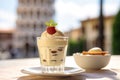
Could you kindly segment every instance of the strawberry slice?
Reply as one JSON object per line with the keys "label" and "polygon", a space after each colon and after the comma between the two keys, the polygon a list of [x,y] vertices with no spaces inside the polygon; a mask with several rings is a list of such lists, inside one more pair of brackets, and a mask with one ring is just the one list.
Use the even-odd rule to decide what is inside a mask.
{"label": "strawberry slice", "polygon": [[55,27],[47,27],[47,32],[52,35],[52,34],[56,33],[56,31]]}

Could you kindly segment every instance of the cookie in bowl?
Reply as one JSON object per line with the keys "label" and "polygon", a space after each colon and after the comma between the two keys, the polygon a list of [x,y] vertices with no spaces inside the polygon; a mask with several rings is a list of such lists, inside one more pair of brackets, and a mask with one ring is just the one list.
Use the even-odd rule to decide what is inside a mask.
{"label": "cookie in bowl", "polygon": [[88,51],[83,51],[82,54],[85,55],[104,55],[108,53],[107,51],[102,51],[102,49],[98,47],[93,47],[95,48],[92,48]]}

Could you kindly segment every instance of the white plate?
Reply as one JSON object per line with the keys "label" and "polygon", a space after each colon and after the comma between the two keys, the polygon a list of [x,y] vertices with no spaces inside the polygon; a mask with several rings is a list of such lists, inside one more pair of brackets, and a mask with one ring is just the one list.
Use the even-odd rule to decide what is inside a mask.
{"label": "white plate", "polygon": [[21,70],[22,73],[33,75],[47,76],[71,76],[76,75],[82,72],[84,71],[77,68],[71,67],[65,67],[64,73],[43,73],[41,72],[41,68],[39,67],[32,67],[30,68],[26,68]]}

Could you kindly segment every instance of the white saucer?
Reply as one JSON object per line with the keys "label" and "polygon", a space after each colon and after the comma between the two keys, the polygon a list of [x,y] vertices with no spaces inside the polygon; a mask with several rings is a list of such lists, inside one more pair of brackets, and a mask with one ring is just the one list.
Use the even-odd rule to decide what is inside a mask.
{"label": "white saucer", "polygon": [[70,67],[65,67],[65,69],[64,73],[43,73],[41,72],[41,68],[39,67],[32,67],[30,68],[26,68],[21,70],[22,73],[33,75],[47,76],[71,76],[76,75],[82,72],[84,71],[79,69],[78,68]]}

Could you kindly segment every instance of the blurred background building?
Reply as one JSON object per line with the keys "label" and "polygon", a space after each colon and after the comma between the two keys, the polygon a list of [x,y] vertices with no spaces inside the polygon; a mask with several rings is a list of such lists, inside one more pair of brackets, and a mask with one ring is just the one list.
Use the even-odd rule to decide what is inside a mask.
{"label": "blurred background building", "polygon": [[[81,20],[82,27],[81,25],[83,32],[83,34],[86,40],[86,46],[87,50],[95,46],[97,46],[98,42],[98,33],[99,27],[98,29],[99,25],[99,21],[98,18],[91,18],[93,19],[89,19],[82,21]],[[104,29],[104,34],[105,38],[104,41],[105,45],[104,43],[104,49],[110,52],[111,52],[112,48],[112,29],[114,20],[114,16],[105,16],[104,19],[104,26],[105,24]]]}
{"label": "blurred background building", "polygon": [[14,30],[0,30],[0,59],[7,59],[11,58],[10,51],[9,53],[10,48],[13,44],[12,43]]}
{"label": "blurred background building", "polygon": [[36,37],[40,36],[43,31],[45,30],[46,26],[43,24],[47,21],[53,18],[54,12],[55,14],[54,5],[54,0],[18,0],[18,4],[17,13],[18,17],[16,23],[16,30],[14,36],[14,48],[19,50],[19,53],[21,50],[22,55],[25,57],[32,57],[38,55],[37,53],[36,55],[37,50],[36,43]]}
{"label": "blurred background building", "polygon": [[[98,37],[99,31],[98,33],[99,29],[99,20],[97,17],[95,18],[88,19],[81,21],[81,25],[80,28],[74,29],[69,32],[70,39],[69,42],[70,47],[68,48],[69,52],[68,50],[68,55],[71,55],[75,52],[82,52],[84,50],[89,50],[89,49],[94,47],[97,46],[98,46]],[[105,35],[104,42],[104,49],[105,51],[109,51],[109,53],[112,53],[112,32],[114,20],[115,16],[113,15],[111,16],[104,16],[104,26],[105,24],[104,29],[104,37]],[[65,33],[68,34],[68,32]]]}

